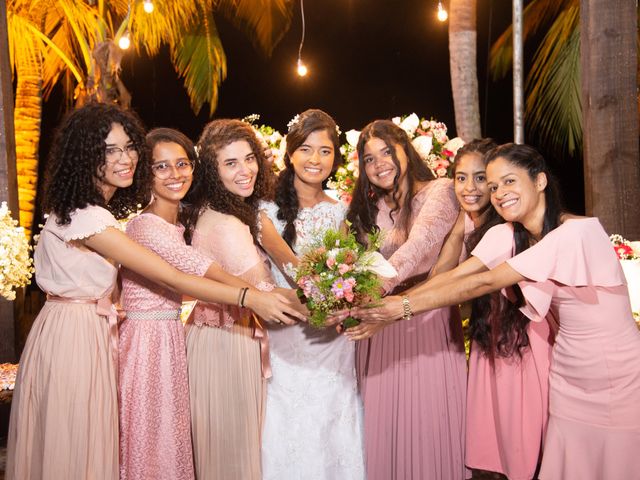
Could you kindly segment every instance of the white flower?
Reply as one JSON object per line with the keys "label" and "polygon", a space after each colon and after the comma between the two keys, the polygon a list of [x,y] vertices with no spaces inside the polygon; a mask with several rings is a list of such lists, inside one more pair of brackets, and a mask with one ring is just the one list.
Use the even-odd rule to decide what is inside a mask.
{"label": "white flower", "polygon": [[348,144],[356,148],[360,133],[361,132],[353,129],[346,132],[346,137]]}
{"label": "white flower", "polygon": [[454,156],[455,156],[457,152],[465,143],[460,137],[456,137],[452,139],[451,139],[444,145],[444,149],[446,149],[452,152]]}
{"label": "white flower", "polygon": [[299,122],[300,116],[301,115],[297,114],[288,122],[287,126],[289,131],[291,130],[291,128]]}
{"label": "white flower", "polygon": [[420,124],[420,120],[418,116],[414,113],[412,113],[403,120],[399,125],[403,130],[405,130],[410,137],[414,136],[415,132]]}
{"label": "white flower", "polygon": [[421,135],[412,140],[412,144],[423,160],[427,159],[430,152],[431,152],[433,145],[433,140],[431,135]]}
{"label": "white flower", "polygon": [[393,123],[399,126],[401,122],[401,117],[399,116],[395,117],[394,116],[391,120]]}
{"label": "white flower", "polygon": [[358,261],[359,264],[365,266],[366,270],[369,270],[381,277],[392,278],[397,276],[397,272],[393,266],[378,252],[372,251],[374,252],[365,252]]}

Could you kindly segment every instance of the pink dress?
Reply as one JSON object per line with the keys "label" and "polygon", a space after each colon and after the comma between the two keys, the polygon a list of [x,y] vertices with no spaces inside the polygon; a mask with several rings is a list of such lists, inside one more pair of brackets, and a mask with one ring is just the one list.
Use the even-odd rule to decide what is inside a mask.
{"label": "pink dress", "polygon": [[[122,272],[123,306],[128,316],[120,327],[119,350],[120,437],[120,480],[144,480],[148,479],[185,480],[194,478],[189,405],[189,396],[184,328],[179,318],[182,295],[162,287],[123,267]],[[169,223],[156,215],[147,213],[138,216],[127,223],[127,234],[131,239],[153,251],[180,271],[199,276],[204,275],[213,261],[186,244],[183,237],[184,228]]]}
{"label": "pink dress", "polygon": [[48,217],[35,251],[36,280],[40,288],[48,294],[58,297],[47,301],[32,326],[21,359],[13,398],[8,440],[6,479],[26,480],[93,479],[118,480],[118,420],[115,358],[117,354],[115,340],[116,311],[111,305],[111,293],[116,283],[117,269],[104,257],[74,242],[104,231],[108,227],[120,228],[118,222],[106,209],[94,205],[72,212],[70,225],[57,225],[55,214]]}
{"label": "pink dress", "polygon": [[[255,338],[261,331],[255,327],[250,311],[236,307],[213,304],[197,304],[192,322],[187,325],[187,353],[189,376],[193,442],[196,476],[199,480],[261,480],[261,436],[265,397],[265,381],[262,374],[260,342]],[[260,289],[267,290],[274,288],[268,265],[255,244],[248,227],[235,217],[207,209],[199,216],[192,244],[213,258],[227,272],[241,278]]]}
{"label": "pink dress", "polygon": [[[388,326],[369,339],[357,343],[356,362],[364,406],[365,444],[367,475],[368,480],[397,480],[404,479],[437,480],[455,480],[465,478],[464,455],[464,431],[466,376],[466,363],[460,318],[451,308],[442,308],[418,315],[407,321],[398,321]],[[378,225],[385,234],[381,252],[394,265],[400,276],[386,287],[387,291],[396,287],[401,290],[423,278],[434,265],[446,236],[455,222],[459,210],[450,179],[433,180],[414,196],[410,234],[406,239],[389,218],[389,209],[383,201],[379,201]]]}
{"label": "pink dress", "polygon": [[[511,480],[531,480],[534,476],[540,455],[548,418],[548,379],[553,335],[547,321],[529,323],[527,330],[530,345],[522,353],[522,357],[515,355],[508,358],[496,356],[493,363],[473,343],[470,354],[467,393],[466,465],[471,468],[503,473]],[[493,268],[514,255],[513,230],[509,224],[492,231],[491,241],[482,242],[472,253],[489,268]]]}
{"label": "pink dress", "polygon": [[[559,329],[553,349],[550,376],[549,420],[540,475],[543,480],[640,479],[640,456],[637,451],[640,442],[640,365],[638,358],[640,335],[633,320],[624,275],[606,234],[597,218],[568,219],[534,246],[506,261],[512,268],[527,279],[519,283],[527,302],[522,311],[534,321],[552,318],[558,323]],[[479,245],[491,241],[493,231],[506,226],[498,226],[488,232]]]}

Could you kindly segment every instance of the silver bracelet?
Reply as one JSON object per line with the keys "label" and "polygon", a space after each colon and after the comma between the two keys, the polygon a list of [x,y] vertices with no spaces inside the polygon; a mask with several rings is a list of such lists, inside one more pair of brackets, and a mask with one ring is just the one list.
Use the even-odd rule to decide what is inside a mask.
{"label": "silver bracelet", "polygon": [[402,300],[403,314],[402,319],[404,320],[408,320],[412,318],[413,317],[413,313],[411,307],[408,296],[402,296]]}

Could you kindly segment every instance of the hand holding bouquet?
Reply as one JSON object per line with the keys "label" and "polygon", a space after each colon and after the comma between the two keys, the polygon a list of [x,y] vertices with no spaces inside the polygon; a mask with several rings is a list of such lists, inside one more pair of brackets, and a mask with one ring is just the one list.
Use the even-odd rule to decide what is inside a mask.
{"label": "hand holding bouquet", "polygon": [[[291,273],[298,287],[298,296],[305,302],[311,314],[309,321],[314,327],[324,327],[327,316],[332,312],[370,303],[380,299],[382,282],[380,277],[392,278],[398,274],[377,250],[380,242],[379,234],[369,234],[368,248],[358,243],[353,233],[345,233],[332,230],[327,230],[322,237],[303,254],[299,264]],[[356,319],[348,317],[343,323],[346,328],[358,324]]]}

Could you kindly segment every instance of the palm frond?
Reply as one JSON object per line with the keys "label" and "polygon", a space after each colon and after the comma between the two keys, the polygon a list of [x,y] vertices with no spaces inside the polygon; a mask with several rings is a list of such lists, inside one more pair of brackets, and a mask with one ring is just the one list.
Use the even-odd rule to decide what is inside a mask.
{"label": "palm frond", "polygon": [[582,141],[580,59],[579,5],[567,9],[560,14],[544,38],[535,55],[533,65],[527,81],[526,116],[531,128],[542,143],[570,154],[581,148]]}
{"label": "palm frond", "polygon": [[137,2],[131,21],[131,27],[133,43],[138,51],[142,48],[151,56],[156,55],[161,45],[165,43],[170,44],[176,44],[180,41],[180,37],[188,27],[198,21],[202,14],[197,2],[190,0],[172,0],[174,1],[154,2],[155,7],[152,14],[144,13],[142,2]]}
{"label": "palm frond", "polygon": [[171,60],[178,75],[184,79],[184,84],[191,102],[191,108],[197,115],[206,101],[210,106],[210,116],[216,110],[219,86],[226,76],[226,58],[211,11],[202,11],[199,16],[194,18],[194,23],[177,36],[177,42],[170,45]]}
{"label": "palm frond", "polygon": [[13,72],[15,72],[16,66],[16,60],[21,59],[27,60],[33,64],[42,53],[43,45],[40,39],[33,36],[30,30],[33,26],[28,18],[20,15],[11,10],[7,10],[7,20],[10,64]]}
{"label": "palm frond", "polygon": [[[579,6],[579,0],[534,0],[525,7],[523,14],[523,40],[525,41],[538,31],[540,27],[557,18],[558,14],[564,10],[573,7]],[[492,45],[490,53],[490,70],[494,80],[504,77],[510,71],[512,64],[513,51],[512,36],[512,26],[508,27]]]}
{"label": "palm frond", "polygon": [[293,0],[220,0],[216,2],[216,11],[221,13],[238,28],[249,36],[254,46],[270,57],[275,47],[289,29],[293,12]]}

